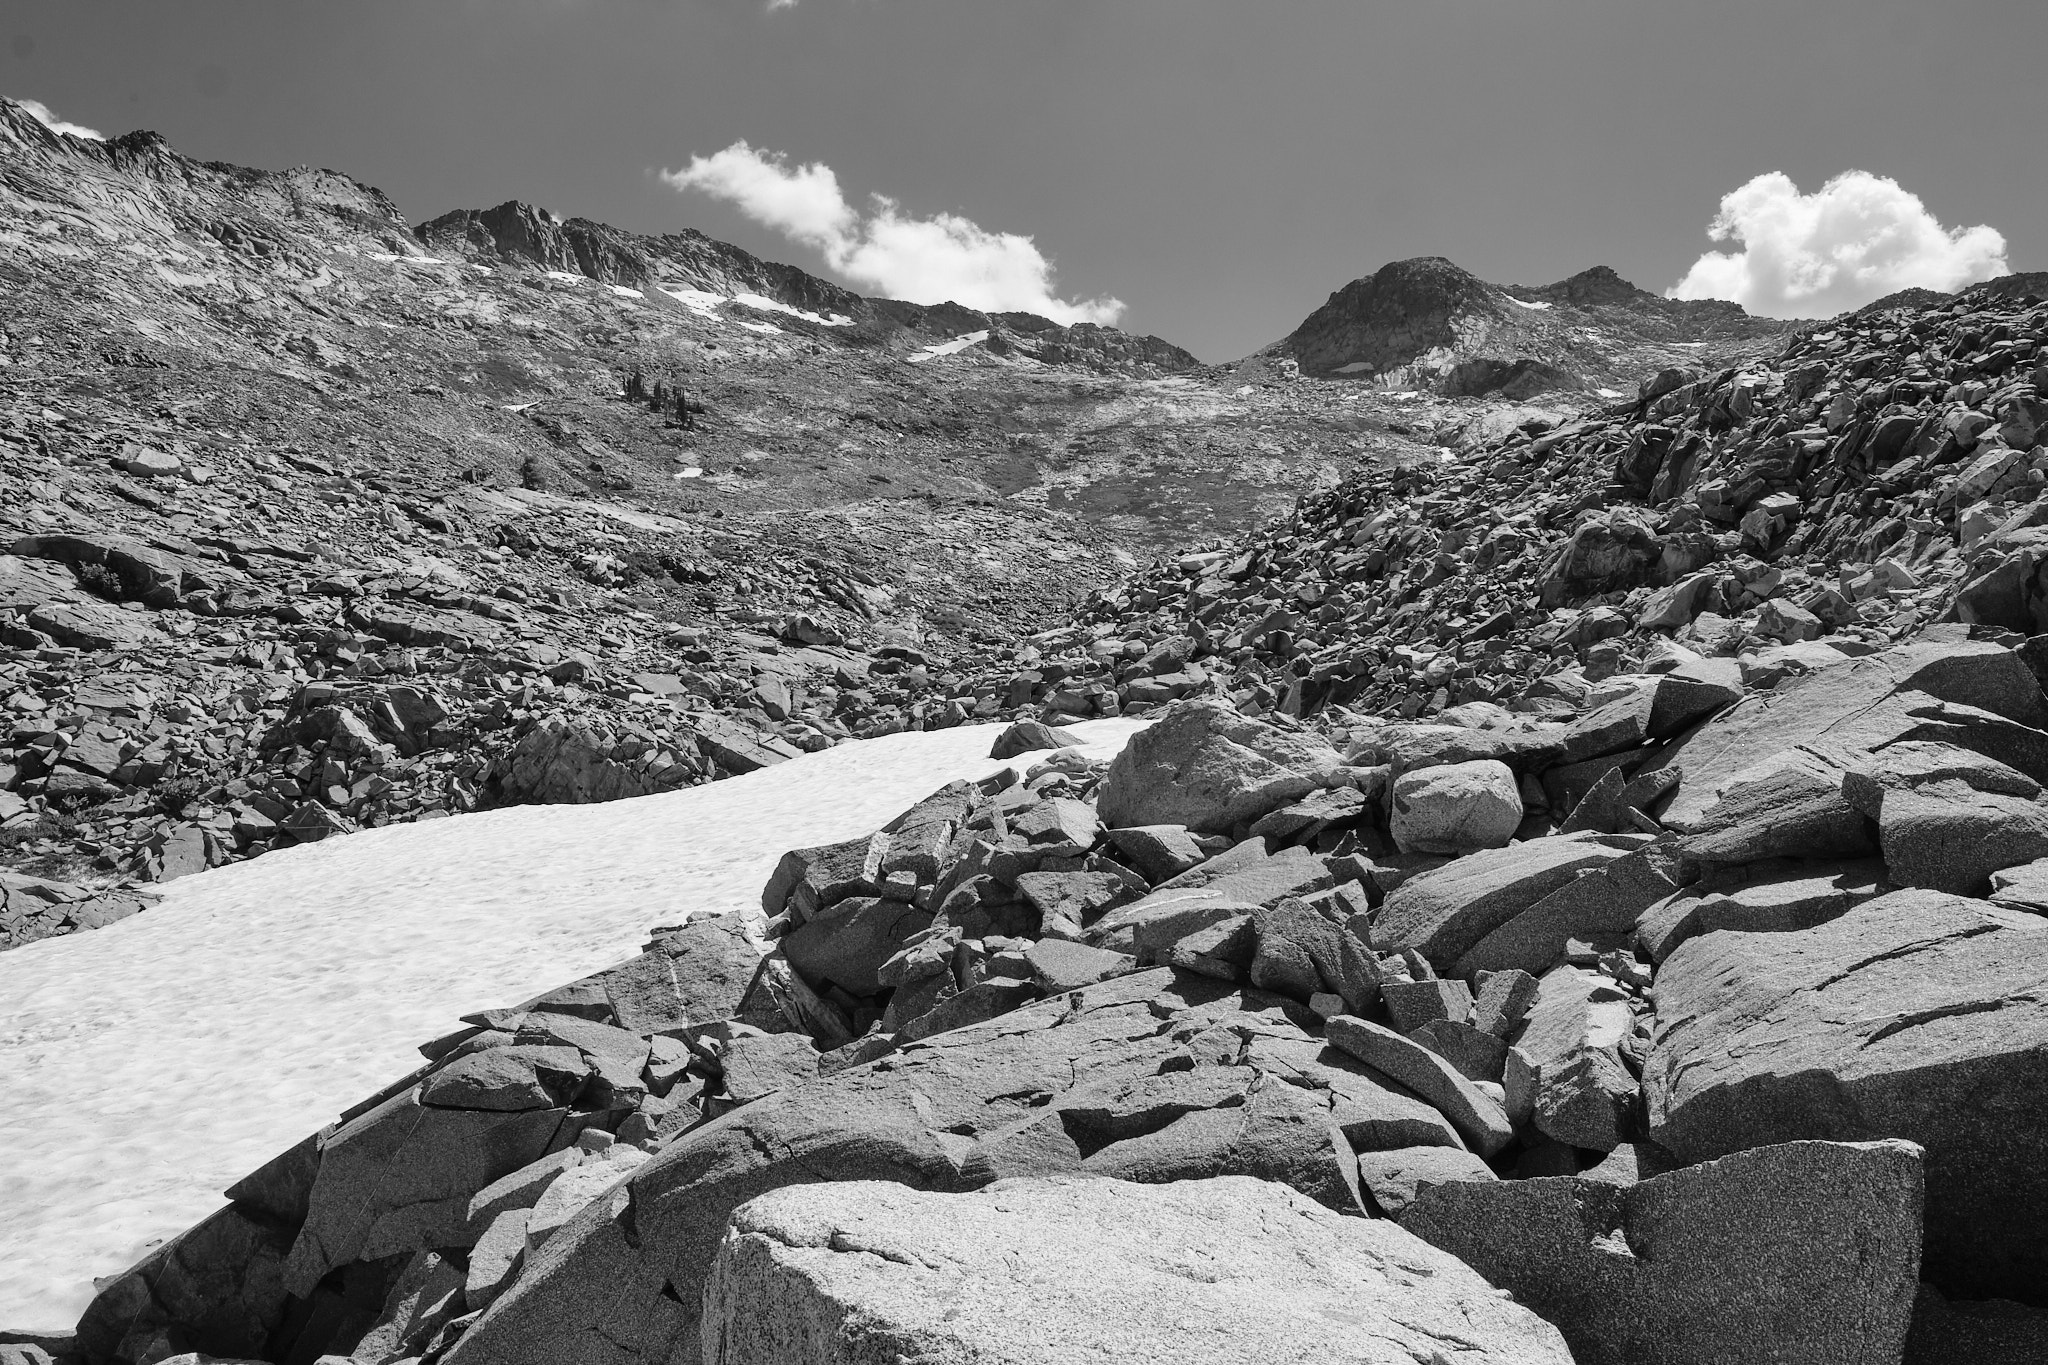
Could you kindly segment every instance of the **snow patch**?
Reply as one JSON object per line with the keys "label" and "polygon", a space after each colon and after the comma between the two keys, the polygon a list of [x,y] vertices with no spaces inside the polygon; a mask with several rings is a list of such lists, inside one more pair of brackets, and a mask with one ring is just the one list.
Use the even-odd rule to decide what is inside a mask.
{"label": "snow patch", "polygon": [[947,342],[925,347],[920,352],[906,357],[910,362],[916,363],[931,359],[960,353],[987,340],[990,335],[988,329],[961,335]]}
{"label": "snow patch", "polygon": [[[679,286],[657,285],[658,290],[704,317],[718,317],[718,308],[725,303],[735,303],[760,311],[779,313],[798,318],[823,326],[840,327],[855,325],[853,319],[836,313],[824,315],[796,308],[764,295],[746,292],[730,296]],[[758,324],[740,323],[759,331]]]}
{"label": "snow patch", "polygon": [[727,300],[721,295],[689,288],[659,285],[657,290],[702,316],[716,318],[718,306]]}
{"label": "snow patch", "polygon": [[770,323],[735,319],[736,325],[748,330],[759,333],[774,334],[782,334],[782,329]]}
{"label": "snow patch", "polygon": [[617,296],[641,299],[645,297],[644,292],[636,288],[614,285],[607,285],[608,290]]}
{"label": "snow patch", "polygon": [[546,277],[566,284],[579,285],[586,282],[587,277],[574,273],[555,270],[549,270],[545,272]]}
{"label": "snow patch", "polygon": [[1507,301],[1520,307],[1532,311],[1545,311],[1551,309],[1553,305],[1549,302],[1537,301],[1533,302],[1520,299],[1510,295],[1504,295]]}
{"label": "snow patch", "polygon": [[[154,1240],[171,1236],[223,1205],[219,1192],[350,1105],[418,1066],[417,1045],[456,1028],[460,1014],[516,1002],[636,954],[652,926],[753,905],[782,850],[855,838],[951,779],[983,777],[1007,765],[985,757],[1000,726],[984,725],[851,743],[739,778],[636,800],[589,806],[526,807],[383,828],[271,854],[173,882],[159,907],[101,930],[32,943],[0,959],[0,1203],[0,1324],[61,1326],[73,1322],[92,1295],[91,1279],[122,1270]],[[1110,757],[1144,722],[1120,718],[1074,724],[1092,757]]]}
{"label": "snow patch", "polygon": [[779,312],[826,326],[853,326],[853,319],[838,314],[822,315],[802,310],[765,296],[751,293],[741,293],[733,297],[732,301],[758,310]]}
{"label": "snow patch", "polygon": [[370,253],[370,259],[385,263],[399,263],[422,266],[443,266],[451,263],[439,258],[378,252],[380,253]]}

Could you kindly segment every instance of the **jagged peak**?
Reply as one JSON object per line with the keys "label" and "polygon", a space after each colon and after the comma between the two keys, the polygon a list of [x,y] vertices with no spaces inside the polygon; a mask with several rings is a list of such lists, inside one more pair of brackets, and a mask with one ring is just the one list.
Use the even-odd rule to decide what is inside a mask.
{"label": "jagged peak", "polygon": [[1548,286],[1512,289],[1508,292],[1549,301],[1569,303],[1578,306],[1635,302],[1659,297],[1642,289],[1607,265],[1597,265]]}

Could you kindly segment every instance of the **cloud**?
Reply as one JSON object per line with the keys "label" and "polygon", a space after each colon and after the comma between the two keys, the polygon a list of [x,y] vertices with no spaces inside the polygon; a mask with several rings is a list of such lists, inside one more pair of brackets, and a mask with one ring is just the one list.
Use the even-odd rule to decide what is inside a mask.
{"label": "cloud", "polygon": [[1753,313],[1777,317],[1820,317],[1854,309],[1898,290],[1917,287],[1947,292],[2008,273],[2005,238],[1989,226],[1945,229],[1919,198],[1889,178],[1853,170],[1834,177],[1813,194],[1803,194],[1784,173],[1762,174],[1723,198],[1708,235],[1717,242],[1732,242],[1742,248],[1734,253],[1711,251],[1701,256],[1669,294],[1680,299],[1718,298],[1736,301]]}
{"label": "cloud", "polygon": [[829,267],[855,284],[887,296],[927,305],[950,301],[983,311],[1026,311],[1066,324],[1081,321],[1109,324],[1121,317],[1125,304],[1111,297],[1071,301],[1053,295],[1053,264],[1028,236],[988,231],[963,216],[944,212],[924,219],[905,213],[898,201],[872,194],[864,211],[849,204],[832,169],[821,162],[792,166],[782,154],[757,150],[742,140],[710,156],[694,156],[685,168],[660,173],[678,191],[696,190],[736,206],[744,215],[822,254]]}
{"label": "cloud", "polygon": [[14,101],[38,121],[55,132],[95,140],[105,140],[102,134],[91,128],[59,119],[49,107],[37,101],[25,98]]}

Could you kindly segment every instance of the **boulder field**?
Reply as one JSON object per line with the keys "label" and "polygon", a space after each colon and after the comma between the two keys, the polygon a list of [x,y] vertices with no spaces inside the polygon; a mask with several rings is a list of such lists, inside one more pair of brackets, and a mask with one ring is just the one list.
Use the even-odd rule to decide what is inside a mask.
{"label": "boulder field", "polygon": [[2048,701],[2021,654],[1961,628],[1754,684],[1699,665],[1613,677],[1583,715],[1385,723],[1341,749],[1284,717],[1250,718],[1220,699],[1178,701],[1112,760],[1092,762],[1044,724],[1019,724],[997,746],[1013,767],[939,790],[860,839],[786,853],[752,912],[661,929],[638,956],[424,1044],[422,1065],[230,1188],[223,1209],[105,1282],[72,1337],[0,1345],[0,1360],[135,1365],[202,1359],[487,1365],[922,1361],[1853,1362],[2040,1361],[2048,1335],[2048,845]]}

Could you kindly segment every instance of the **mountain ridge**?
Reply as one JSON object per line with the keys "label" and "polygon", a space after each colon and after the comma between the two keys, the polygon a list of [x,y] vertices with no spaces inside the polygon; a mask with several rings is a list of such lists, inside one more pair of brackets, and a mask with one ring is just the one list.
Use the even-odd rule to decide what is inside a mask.
{"label": "mountain ridge", "polygon": [[1354,379],[1393,388],[1422,387],[1449,397],[1494,395],[1520,400],[1551,391],[1617,398],[1631,377],[1683,362],[1706,365],[1755,357],[1801,324],[1752,317],[1733,302],[1670,300],[1640,289],[1602,265],[1546,286],[1493,285],[1440,256],[1393,261],[1335,291],[1285,338],[1257,355],[1293,361],[1305,375]]}

